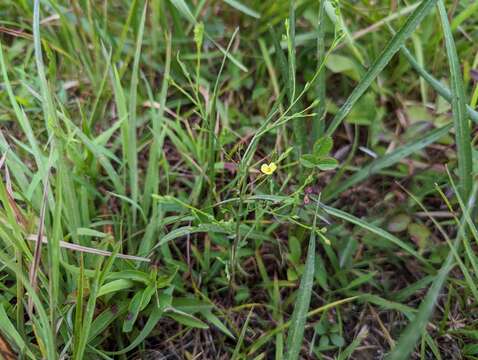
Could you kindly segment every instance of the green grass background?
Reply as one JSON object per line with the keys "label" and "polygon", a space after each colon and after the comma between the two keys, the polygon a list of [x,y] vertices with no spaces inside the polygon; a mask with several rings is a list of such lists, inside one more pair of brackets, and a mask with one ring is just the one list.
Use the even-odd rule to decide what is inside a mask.
{"label": "green grass background", "polygon": [[[476,166],[475,125],[478,120],[478,3],[474,1],[330,0],[246,0],[55,1],[4,0],[0,2],[0,174],[0,355],[7,359],[335,359],[478,359],[477,290]],[[260,166],[274,163],[278,168],[271,174],[263,173]]]}

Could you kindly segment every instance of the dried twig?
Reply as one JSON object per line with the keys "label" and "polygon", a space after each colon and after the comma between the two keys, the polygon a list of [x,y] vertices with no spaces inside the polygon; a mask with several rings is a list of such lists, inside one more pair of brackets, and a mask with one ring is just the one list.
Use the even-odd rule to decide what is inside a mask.
{"label": "dried twig", "polygon": [[[49,182],[48,180],[48,176],[50,172],[50,168],[48,168],[44,185],[42,204],[40,212],[39,225],[38,232],[36,237],[37,239],[35,247],[33,261],[30,267],[29,278],[30,283],[35,293],[37,289],[37,276],[41,258],[41,251],[42,239],[44,231],[44,223],[46,208],[48,192],[48,186]],[[29,296],[28,301],[28,308],[30,314],[33,309],[33,303],[32,298],[33,297]]]}
{"label": "dried twig", "polygon": [[[109,251],[96,249],[94,248],[79,245],[70,243],[64,241],[60,241],[60,247],[65,248],[70,250],[93,254],[101,256],[106,256],[108,257],[113,255],[113,253]],[[136,261],[151,262],[151,259],[143,257],[136,256],[123,254],[116,254],[116,257],[123,259],[131,260]],[[38,241],[37,235],[30,235],[26,238],[31,241]],[[48,243],[48,239],[44,236],[42,238],[42,243]]]}

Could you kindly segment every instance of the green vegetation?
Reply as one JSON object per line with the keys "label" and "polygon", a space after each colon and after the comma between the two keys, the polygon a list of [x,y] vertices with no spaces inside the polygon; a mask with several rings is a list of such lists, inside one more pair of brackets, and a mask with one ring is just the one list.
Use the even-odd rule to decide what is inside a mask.
{"label": "green vegetation", "polygon": [[478,233],[475,208],[477,159],[475,125],[478,121],[478,7],[475,1],[421,0],[415,3],[400,0],[360,1],[155,0],[111,1],[5,0],[0,3],[0,290],[0,358],[9,359],[288,359],[478,359],[478,286]]}

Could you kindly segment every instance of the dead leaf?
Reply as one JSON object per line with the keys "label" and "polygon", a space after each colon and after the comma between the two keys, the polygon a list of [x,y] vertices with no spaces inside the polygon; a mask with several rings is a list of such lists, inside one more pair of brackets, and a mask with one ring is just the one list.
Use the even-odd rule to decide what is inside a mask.
{"label": "dead leaf", "polygon": [[1,334],[0,335],[0,357],[5,360],[15,360],[18,358],[14,352],[13,351],[8,342],[3,338]]}

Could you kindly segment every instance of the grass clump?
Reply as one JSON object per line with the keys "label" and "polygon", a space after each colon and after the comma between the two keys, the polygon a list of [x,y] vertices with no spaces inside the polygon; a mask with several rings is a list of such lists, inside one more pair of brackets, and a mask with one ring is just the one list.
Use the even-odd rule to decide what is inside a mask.
{"label": "grass clump", "polygon": [[478,94],[475,4],[439,0],[424,0],[408,5],[402,2],[278,1],[117,1],[113,2],[7,1],[0,4],[1,78],[0,109],[0,286],[0,353],[3,358],[50,359],[117,359],[136,358],[221,359],[427,359],[476,358],[476,280],[477,272],[475,210],[475,129]]}

